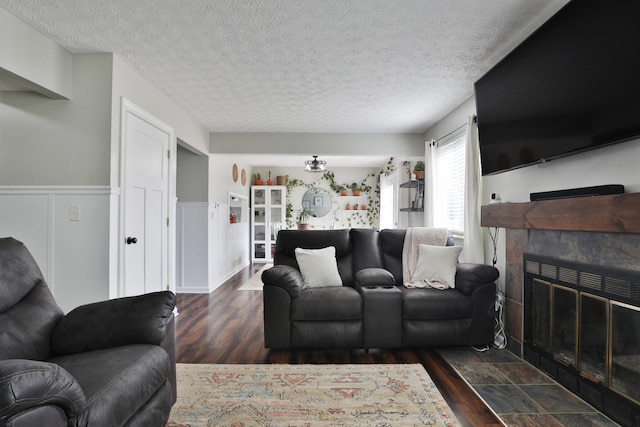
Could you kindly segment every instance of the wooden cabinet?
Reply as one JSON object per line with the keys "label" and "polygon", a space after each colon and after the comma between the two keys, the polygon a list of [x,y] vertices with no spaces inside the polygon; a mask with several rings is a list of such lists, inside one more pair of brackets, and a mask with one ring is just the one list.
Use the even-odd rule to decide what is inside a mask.
{"label": "wooden cabinet", "polygon": [[253,262],[263,262],[268,263],[273,262],[273,257],[278,230],[285,228],[286,222],[286,186],[251,186],[251,249]]}

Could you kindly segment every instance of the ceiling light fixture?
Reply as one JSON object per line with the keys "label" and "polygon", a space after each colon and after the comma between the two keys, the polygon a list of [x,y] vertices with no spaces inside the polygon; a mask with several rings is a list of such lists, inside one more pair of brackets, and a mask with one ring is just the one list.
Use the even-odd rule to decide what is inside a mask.
{"label": "ceiling light fixture", "polygon": [[314,155],[313,160],[309,160],[305,161],[305,171],[310,172],[324,172],[326,169],[326,161],[318,160],[317,159],[318,155]]}

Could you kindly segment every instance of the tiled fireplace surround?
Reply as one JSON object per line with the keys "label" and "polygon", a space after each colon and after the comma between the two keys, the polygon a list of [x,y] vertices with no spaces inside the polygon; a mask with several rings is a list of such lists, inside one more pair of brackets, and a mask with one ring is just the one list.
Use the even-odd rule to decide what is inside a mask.
{"label": "tiled fireplace surround", "polygon": [[505,318],[505,327],[508,338],[508,347],[510,351],[521,357],[522,353],[523,325],[523,285],[524,281],[523,266],[523,253],[527,252],[535,254],[545,255],[560,259],[595,265],[640,271],[640,234],[632,233],[619,233],[572,231],[527,229],[507,229],[506,236]]}
{"label": "tiled fireplace surround", "polygon": [[550,256],[565,260],[631,270],[640,271],[640,192],[614,196],[605,196],[483,206],[482,211],[482,226],[506,228],[505,316],[505,328],[508,338],[508,350],[522,358],[523,323],[523,256],[525,252]]}
{"label": "tiled fireplace surround", "polygon": [[[505,249],[505,330],[508,337],[508,349],[518,357],[523,358],[524,294],[523,253],[531,253],[581,263],[636,271],[640,271],[640,192],[620,195],[591,197],[483,206],[481,224],[485,227],[506,228]],[[634,426],[640,419],[628,423]]]}

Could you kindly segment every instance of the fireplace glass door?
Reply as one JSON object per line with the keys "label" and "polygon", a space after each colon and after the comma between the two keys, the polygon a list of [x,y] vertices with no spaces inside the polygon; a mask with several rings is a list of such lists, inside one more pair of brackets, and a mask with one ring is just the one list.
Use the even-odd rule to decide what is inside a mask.
{"label": "fireplace glass door", "polygon": [[608,316],[608,301],[604,298],[599,297],[589,294],[581,293],[580,322],[580,352],[580,372],[582,376],[589,379],[595,383],[605,383],[606,377],[607,336]]}
{"label": "fireplace glass door", "polygon": [[552,352],[555,359],[566,366],[576,366],[577,338],[577,291],[565,287],[553,285],[553,331]]}
{"label": "fireplace glass door", "polygon": [[640,308],[621,303],[611,302],[611,364],[611,388],[640,404]]}
{"label": "fireplace glass door", "polygon": [[551,323],[550,309],[551,305],[551,287],[549,283],[534,278],[531,291],[532,297],[529,302],[531,306],[532,326],[530,330],[532,334],[532,340],[535,345],[549,352],[551,351],[550,339]]}

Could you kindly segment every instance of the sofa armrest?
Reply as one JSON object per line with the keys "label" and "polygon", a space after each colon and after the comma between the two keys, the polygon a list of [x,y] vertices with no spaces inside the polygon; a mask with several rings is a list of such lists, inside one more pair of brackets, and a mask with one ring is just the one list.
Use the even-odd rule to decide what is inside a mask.
{"label": "sofa armrest", "polygon": [[[19,359],[0,360],[0,424],[4,425],[10,419],[19,418],[21,413],[27,412],[40,407],[56,407],[63,411],[69,421],[69,425],[75,424],[70,420],[74,420],[83,412],[86,402],[86,398],[80,386],[73,376],[56,364],[47,362]],[[45,420],[39,425],[45,425]]]}
{"label": "sofa armrest", "polygon": [[368,268],[358,271],[355,275],[355,286],[357,290],[363,287],[378,287],[395,286],[395,277],[388,271],[381,268]]}
{"label": "sofa armrest", "polygon": [[133,344],[149,344],[160,345],[164,341],[168,326],[172,318],[176,300],[175,295],[169,290],[136,296],[116,299],[81,306],[73,310],[59,321],[54,328],[51,340],[51,347],[54,354],[59,355],[72,354]]}
{"label": "sofa armrest", "polygon": [[300,271],[290,266],[284,265],[277,265],[263,272],[261,278],[265,286],[277,286],[285,290],[291,298],[296,298],[302,289],[304,284]]}
{"label": "sofa armrest", "polygon": [[493,282],[499,278],[499,271],[494,267],[488,265],[480,264],[462,263],[457,265],[455,280],[455,288],[466,295],[471,295],[475,289],[484,284]]}

